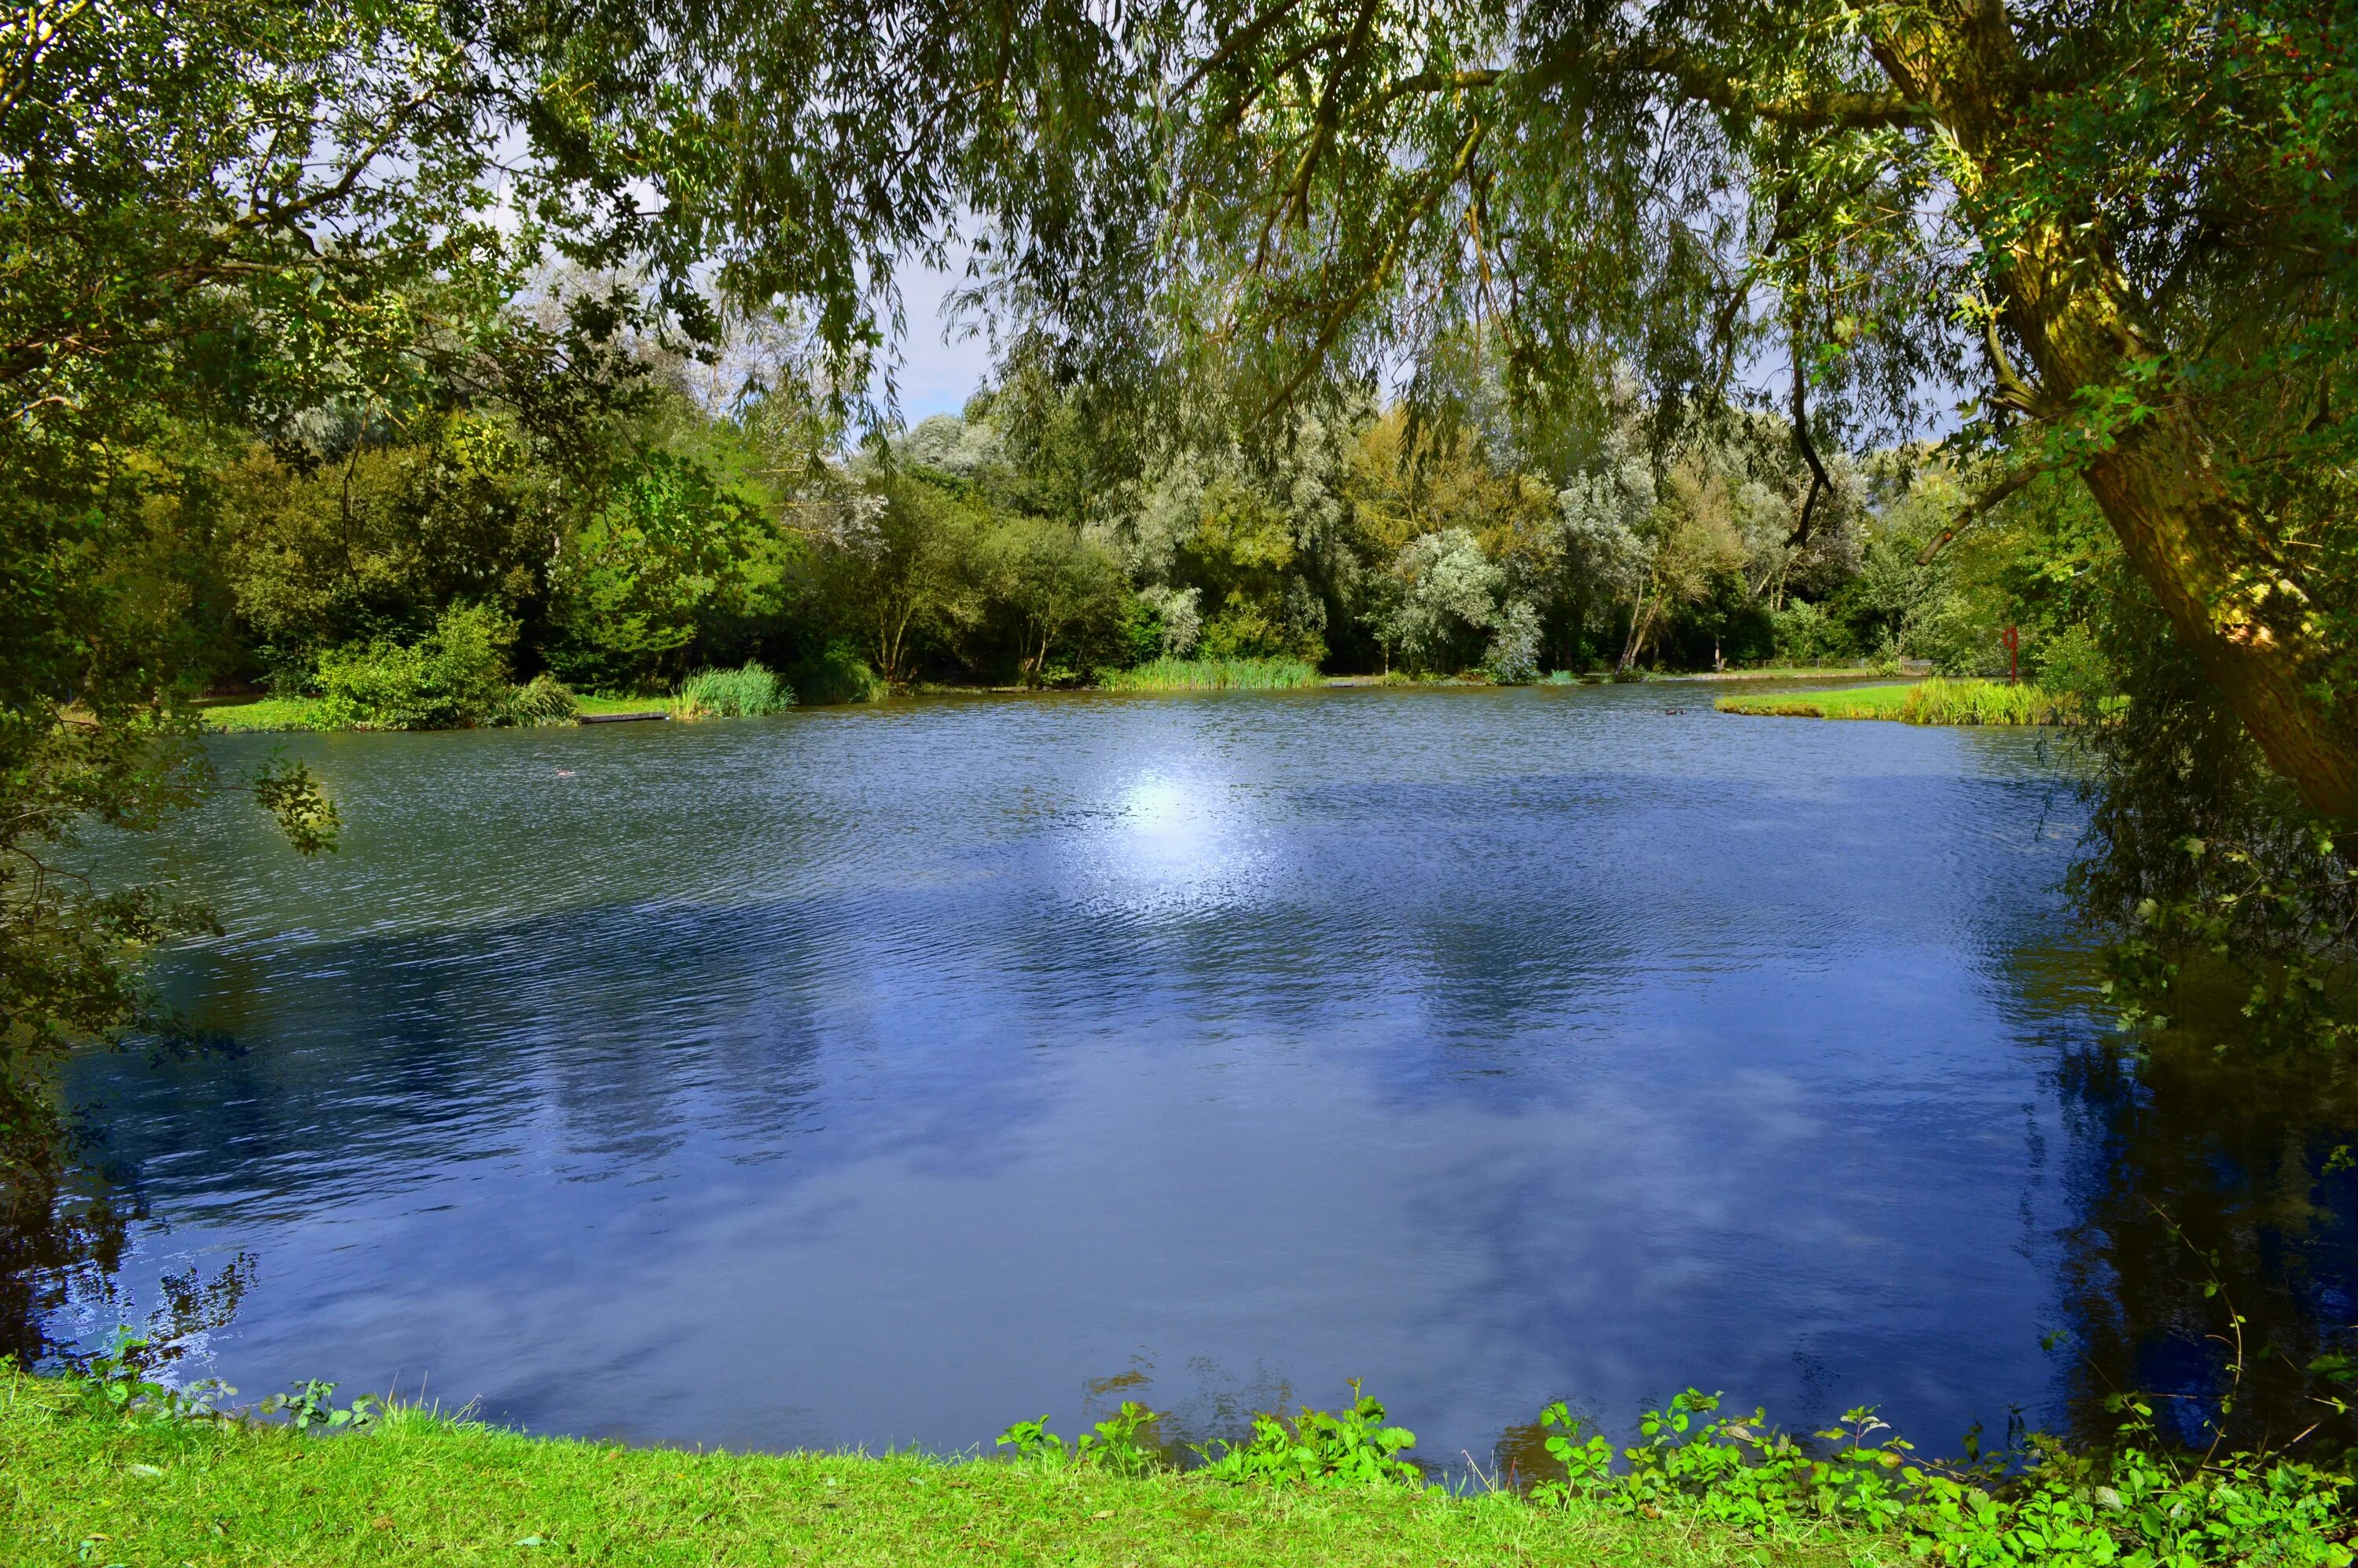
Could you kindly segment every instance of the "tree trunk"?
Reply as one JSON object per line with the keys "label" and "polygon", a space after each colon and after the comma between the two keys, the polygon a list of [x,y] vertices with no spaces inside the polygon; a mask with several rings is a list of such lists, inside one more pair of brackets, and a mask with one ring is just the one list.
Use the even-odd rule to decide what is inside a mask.
{"label": "tree trunk", "polygon": [[1645,640],[1659,600],[1659,595],[1653,594],[1650,587],[1642,589],[1633,609],[1632,623],[1623,651],[1616,666],[1616,674],[1626,673],[1642,654]]}
{"label": "tree trunk", "polygon": [[[2139,395],[2152,412],[2115,430],[2110,445],[2086,461],[2082,477],[2125,553],[2227,704],[2274,766],[2320,815],[2342,820],[2358,816],[2358,723],[2322,697],[2331,657],[2296,568],[2278,553],[2266,524],[2229,490],[2199,404],[2170,374],[2168,353],[2143,330],[2140,306],[2096,226],[2061,213],[2012,229],[1994,279],[2001,319],[2032,361],[2039,406],[2068,409],[2083,387],[2127,385],[2131,363],[2150,360],[2163,367]],[[2031,150],[2011,145],[2023,92],[2021,55],[1999,0],[1962,0],[1945,12],[1910,14],[1877,44],[1877,55],[1898,87],[1932,108],[1984,178]],[[1960,191],[1962,211],[1986,234],[1994,217],[1974,181]]]}

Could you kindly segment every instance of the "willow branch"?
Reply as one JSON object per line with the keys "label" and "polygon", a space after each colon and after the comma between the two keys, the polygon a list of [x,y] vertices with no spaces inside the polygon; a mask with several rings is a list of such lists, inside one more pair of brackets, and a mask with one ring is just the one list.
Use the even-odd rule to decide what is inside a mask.
{"label": "willow branch", "polygon": [[1183,97],[1202,82],[1208,75],[1228,64],[1297,8],[1300,0],[1282,0],[1280,4],[1262,13],[1246,25],[1224,38],[1213,53],[1193,69],[1178,86],[1177,94]]}
{"label": "willow branch", "polygon": [[1326,359],[1345,324],[1371,293],[1385,281],[1417,226],[1444,193],[1466,175],[1487,130],[1478,121],[1470,130],[1446,176],[1431,186],[1403,217],[1401,227],[1385,252],[1348,297],[1329,312],[1303,363],[1275,395],[1267,401],[1250,422],[1256,427],[1287,404]]}
{"label": "willow branch", "polygon": [[1790,345],[1792,363],[1791,412],[1796,445],[1812,477],[1797,524],[1787,543],[1790,548],[1808,544],[1812,532],[1814,511],[1823,493],[1831,487],[1831,481],[1809,433],[1806,395],[1807,373],[1798,337]]}
{"label": "willow branch", "polygon": [[2017,492],[2053,469],[2053,463],[2038,460],[2017,467],[1968,503],[1920,553],[1916,565],[1926,565],[1969,526]]}
{"label": "willow branch", "polygon": [[1668,77],[1684,97],[1721,110],[1795,129],[1872,129],[1922,126],[1931,123],[1930,110],[1902,93],[1887,90],[1835,92],[1783,98],[1762,98],[1749,81],[1704,63],[1673,46],[1656,44],[1606,53],[1596,63],[1608,71]]}

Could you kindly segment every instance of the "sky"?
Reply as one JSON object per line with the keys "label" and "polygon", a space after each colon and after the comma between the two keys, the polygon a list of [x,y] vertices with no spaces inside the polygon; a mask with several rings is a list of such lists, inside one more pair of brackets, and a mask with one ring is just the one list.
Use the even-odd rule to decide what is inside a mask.
{"label": "sky", "polygon": [[[957,414],[989,374],[990,361],[988,341],[980,335],[968,336],[968,327],[947,322],[942,309],[945,297],[961,280],[957,274],[912,265],[902,274],[906,332],[899,347],[898,380],[903,420],[911,427],[931,414]],[[874,390],[881,396],[882,386],[881,376]]]}

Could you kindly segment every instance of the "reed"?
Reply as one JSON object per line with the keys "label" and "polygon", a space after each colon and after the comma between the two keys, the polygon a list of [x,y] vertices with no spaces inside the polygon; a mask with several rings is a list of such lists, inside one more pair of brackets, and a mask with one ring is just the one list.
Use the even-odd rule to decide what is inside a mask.
{"label": "reed", "polygon": [[2076,722],[2077,714],[2069,700],[2031,685],[1983,680],[1948,680],[1933,676],[1911,688],[1898,715],[1905,723],[1957,726],[2043,726]]}
{"label": "reed", "polygon": [[1313,685],[1320,678],[1314,667],[1303,661],[1284,658],[1185,659],[1161,657],[1128,669],[1106,673],[1101,681],[1105,689],[1116,691],[1159,691],[1230,689],[1287,689]]}
{"label": "reed", "polygon": [[705,669],[683,680],[674,710],[680,719],[752,717],[775,713],[794,705],[794,691],[773,673],[758,662],[750,662],[735,669]]}

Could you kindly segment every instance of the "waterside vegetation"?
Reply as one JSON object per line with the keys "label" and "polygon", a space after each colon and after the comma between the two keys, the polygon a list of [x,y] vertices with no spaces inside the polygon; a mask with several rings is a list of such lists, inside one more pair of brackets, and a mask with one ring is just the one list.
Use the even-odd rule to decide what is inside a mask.
{"label": "waterside vegetation", "polygon": [[2081,723],[2082,709],[2072,697],[2029,685],[1990,680],[1949,680],[1934,677],[1918,683],[1864,686],[1820,691],[1768,693],[1721,697],[1714,705],[1719,712],[1753,716],[1855,719],[1886,719],[1922,725],[1956,726],[2049,726]]}
{"label": "waterside vegetation", "polygon": [[1405,1454],[1415,1439],[1361,1391],[1347,1409],[1258,1415],[1244,1437],[1200,1445],[1186,1466],[1149,1409],[1128,1403],[1070,1445],[1042,1419],[1015,1422],[998,1440],[1013,1462],[957,1462],[922,1454],[687,1453],[530,1436],[373,1398],[336,1406],[332,1385],[308,1382],[248,1413],[217,1414],[207,1400],[157,1385],[119,1356],[58,1378],[0,1370],[0,1539],[63,1562],[398,1562],[427,1554],[540,1552],[598,1562],[1489,1563],[1542,1560],[1668,1565],[1937,1563],[1953,1568],[2247,1563],[2344,1568],[2353,1561],[2350,1476],[2285,1458],[2166,1456],[2132,1447],[2091,1459],[2046,1444],[1951,1465],[1928,1463],[1866,1410],[1801,1442],[1693,1390],[1645,1416],[1627,1446],[1589,1431],[1559,1402],[1540,1412],[1521,1453],[1437,1486]]}
{"label": "waterside vegetation", "polygon": [[1106,689],[1120,691],[1249,690],[1289,689],[1319,684],[1321,678],[1314,665],[1295,658],[1181,658],[1160,656],[1130,668],[1108,673],[1102,683]]}

